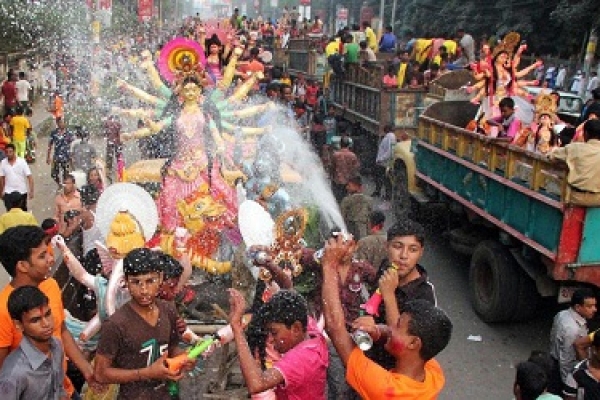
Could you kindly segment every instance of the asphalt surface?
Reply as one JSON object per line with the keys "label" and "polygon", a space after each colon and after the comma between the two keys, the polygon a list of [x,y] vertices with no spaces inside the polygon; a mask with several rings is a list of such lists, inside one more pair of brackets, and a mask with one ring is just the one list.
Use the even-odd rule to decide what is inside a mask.
{"label": "asphalt surface", "polygon": [[[438,357],[446,374],[446,385],[439,399],[470,399],[505,400],[511,398],[515,371],[514,366],[528,357],[531,350],[547,350],[551,323],[556,307],[548,306],[541,310],[535,319],[526,323],[504,324],[485,324],[474,313],[469,302],[468,279],[469,258],[452,252],[444,234],[445,210],[438,208],[429,213],[425,224],[428,230],[425,253],[422,263],[426,268],[436,288],[439,306],[446,310],[455,326],[450,344]],[[49,176],[49,166],[44,162],[48,139],[41,137],[38,146],[38,161],[31,166],[36,188],[36,195],[30,205],[38,221],[53,215],[52,203],[56,192],[56,186]],[[207,384],[215,375],[220,355],[216,352],[204,366],[204,372],[194,379],[182,383],[182,399],[202,399]],[[48,116],[41,108],[34,118],[34,126]],[[6,273],[0,270],[0,287],[9,282]],[[99,151],[103,151],[103,141],[96,137],[93,141]],[[135,157],[135,145],[131,145],[125,156]]]}

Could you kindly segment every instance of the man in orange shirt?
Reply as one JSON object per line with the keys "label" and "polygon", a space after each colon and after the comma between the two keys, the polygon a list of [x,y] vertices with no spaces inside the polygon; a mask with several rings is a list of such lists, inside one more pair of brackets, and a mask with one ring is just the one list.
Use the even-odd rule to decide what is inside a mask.
{"label": "man in orange shirt", "polygon": [[53,104],[50,110],[49,110],[52,114],[57,122],[58,124],[58,120],[63,118],[64,116],[64,102],[60,93],[60,91],[56,90],[54,96]]}
{"label": "man in orange shirt", "polygon": [[[14,289],[28,285],[38,287],[49,299],[49,304],[54,321],[54,327],[53,336],[61,341],[66,355],[77,367],[81,371],[88,383],[95,385],[92,367],[83,355],[64,323],[65,317],[60,288],[54,279],[48,277],[54,260],[48,251],[48,244],[49,238],[39,226],[19,226],[8,229],[0,237],[0,261],[7,272],[12,278],[11,282],[0,292],[0,368],[10,352],[18,347],[22,338],[22,333],[16,327],[7,309],[8,298]],[[75,390],[69,379],[65,376],[65,388],[71,397]]]}
{"label": "man in orange shirt", "polygon": [[[346,378],[348,382],[359,394],[364,399],[399,398],[405,399],[426,400],[436,399],[444,385],[445,379],[440,365],[432,358],[446,347],[450,339],[452,328],[452,323],[443,311],[426,300],[407,301],[403,306],[396,323],[390,326],[382,325],[361,328],[375,341],[385,342],[386,350],[396,358],[396,367],[392,370],[388,371],[370,359],[354,343],[347,329],[338,289],[340,280],[337,268],[345,257],[351,256],[356,246],[353,240],[347,240],[340,235],[327,241],[322,259],[322,298],[326,330],[343,363],[347,367]],[[381,289],[394,287],[397,272],[393,271],[382,276],[379,285]]]}

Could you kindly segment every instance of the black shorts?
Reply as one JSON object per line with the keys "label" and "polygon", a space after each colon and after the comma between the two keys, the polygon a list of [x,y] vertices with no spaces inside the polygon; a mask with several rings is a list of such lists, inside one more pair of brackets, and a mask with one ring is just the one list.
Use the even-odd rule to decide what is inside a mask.
{"label": "black shorts", "polygon": [[69,174],[70,170],[70,162],[68,161],[59,161],[53,160],[52,163],[51,173],[51,177],[56,180],[58,178],[64,178],[65,175]]}
{"label": "black shorts", "polygon": [[5,106],[4,108],[4,112],[3,117],[5,117],[9,115],[12,116],[16,114],[16,106],[10,107],[9,106]]}

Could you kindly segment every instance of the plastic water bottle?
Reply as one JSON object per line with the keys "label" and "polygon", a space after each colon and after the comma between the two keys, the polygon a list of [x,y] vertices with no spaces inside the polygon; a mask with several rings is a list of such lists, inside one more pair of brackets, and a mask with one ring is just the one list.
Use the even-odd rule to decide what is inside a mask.
{"label": "plastic water bottle", "polygon": [[[370,349],[373,345],[373,340],[369,334],[365,331],[360,329],[356,329],[351,335],[352,338],[356,344],[362,351],[366,351]],[[361,317],[366,315],[365,310],[359,310],[359,316]]]}
{"label": "plastic water bottle", "polygon": [[352,338],[356,344],[362,351],[366,351],[372,348],[373,344],[373,340],[369,334],[363,330],[357,329],[351,334]]}

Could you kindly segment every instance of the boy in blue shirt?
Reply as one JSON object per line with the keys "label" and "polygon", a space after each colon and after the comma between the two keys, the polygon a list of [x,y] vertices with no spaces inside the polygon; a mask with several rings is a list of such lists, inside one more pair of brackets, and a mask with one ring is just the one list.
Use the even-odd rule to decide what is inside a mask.
{"label": "boy in blue shirt", "polygon": [[65,400],[69,397],[63,386],[64,373],[63,360],[63,348],[59,341],[53,337],[54,320],[49,305],[49,299],[41,290],[33,286],[21,286],[13,291],[8,298],[7,308],[16,325],[23,333],[23,339],[17,349],[9,354],[3,364],[0,373],[0,391],[3,399],[34,399]]}

